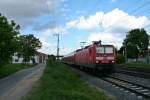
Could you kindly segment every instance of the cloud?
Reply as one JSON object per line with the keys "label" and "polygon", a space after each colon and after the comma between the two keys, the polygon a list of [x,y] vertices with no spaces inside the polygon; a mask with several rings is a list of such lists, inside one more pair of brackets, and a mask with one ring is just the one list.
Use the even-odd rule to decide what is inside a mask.
{"label": "cloud", "polygon": [[[55,27],[43,30],[39,31],[39,34],[36,34],[36,35],[40,40],[41,41],[43,46],[42,47],[39,51],[40,51],[50,54],[51,53],[52,54],[56,54],[56,44],[52,44],[48,42],[50,38],[51,37],[55,35],[53,34],[66,34],[67,32],[68,31],[64,28],[60,26],[59,27]],[[63,51],[62,54],[64,54]]]}
{"label": "cloud", "polygon": [[56,27],[54,28],[46,31],[51,31],[51,34],[63,34],[67,33],[67,30],[65,28],[61,27]]}
{"label": "cloud", "polygon": [[66,34],[67,32],[68,31],[64,28],[60,26],[57,27],[49,28],[39,31],[39,34],[37,34],[41,37],[45,37],[46,38],[55,34]]}
{"label": "cloud", "polygon": [[67,30],[65,28],[61,27],[53,27],[55,28],[46,29],[38,32],[40,33],[36,34],[36,36],[40,39],[42,43],[45,43],[42,45],[45,45],[49,38],[53,36],[55,35],[53,34],[66,34],[67,32]]}
{"label": "cloud", "polygon": [[52,44],[47,42],[42,42],[42,48],[37,51],[42,52],[48,54],[56,54],[55,50],[56,52],[56,44]]}
{"label": "cloud", "polygon": [[[47,54],[52,54],[56,55],[57,53],[57,44],[52,44],[47,42],[43,42],[43,44],[42,48],[37,51],[42,52],[43,52]],[[68,54],[68,53],[73,51],[73,49],[69,48],[60,47],[59,51],[60,49],[59,53],[60,55],[64,55]]]}
{"label": "cloud", "polygon": [[75,51],[71,48],[66,48],[62,47],[64,48],[60,48],[60,55],[65,55],[69,53]]}
{"label": "cloud", "polygon": [[[126,35],[126,31],[127,32],[132,29],[137,28],[143,28],[149,25],[149,19],[147,17],[143,16],[138,16],[138,17],[130,15],[127,13],[117,8],[111,11],[106,13],[102,12],[98,12],[94,15],[90,15],[89,17],[80,16],[78,19],[74,20],[72,20],[66,23],[66,26],[69,30],[69,28],[73,28],[81,30],[87,30],[91,32],[89,36],[87,36],[88,40],[86,41],[89,45],[92,41],[100,40],[105,44],[112,44],[118,47],[120,47],[122,44],[122,42]],[[99,29],[100,32],[95,31],[95,30]]]}
{"label": "cloud", "polygon": [[99,23],[103,16],[103,12],[99,12],[94,15],[90,16],[88,16],[90,17],[86,19],[84,16],[79,17],[79,19],[75,20],[73,20],[69,22],[66,24],[68,28],[69,26],[71,29],[71,27],[80,29],[84,29],[89,30],[99,26]]}
{"label": "cloud", "polygon": [[97,28],[103,28],[103,30],[110,32],[125,32],[130,29],[138,28],[142,28],[147,26],[149,23],[149,21],[147,17],[143,16],[135,17],[137,16],[132,16],[127,13],[122,11],[117,8],[118,9],[115,9],[107,13],[102,12],[98,12],[94,15],[92,15],[87,18],[86,18],[83,16],[80,17],[76,20],[68,21],[70,22],[66,23],[66,26],[72,28],[82,29],[87,30],[91,30]]}
{"label": "cloud", "polygon": [[93,41],[97,41],[101,40],[102,42],[102,44],[111,44],[117,47],[120,47],[121,46],[123,37],[120,37],[113,33],[112,33],[98,32],[96,33],[91,33],[88,37],[88,38],[87,42],[90,43]]}
{"label": "cloud", "polygon": [[10,19],[16,20],[14,21],[16,22],[22,26],[30,25],[35,19],[36,18],[40,16],[43,16],[48,14],[53,13],[53,12],[56,8],[57,6],[58,0],[24,0],[26,1],[22,0],[1,0],[0,3],[0,12],[4,15]]}
{"label": "cloud", "polygon": [[76,20],[71,21],[66,23],[66,27],[67,29],[75,27],[73,28],[75,28],[77,23],[79,22]]}

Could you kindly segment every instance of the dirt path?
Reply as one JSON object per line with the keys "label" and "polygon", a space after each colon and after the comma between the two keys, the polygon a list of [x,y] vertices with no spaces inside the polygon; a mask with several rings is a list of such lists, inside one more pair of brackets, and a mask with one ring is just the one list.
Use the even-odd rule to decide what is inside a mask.
{"label": "dirt path", "polygon": [[45,64],[40,64],[32,68],[22,70],[10,76],[0,80],[0,100],[20,100],[22,96],[26,95],[31,89],[34,83],[39,79],[42,74],[45,67]]}

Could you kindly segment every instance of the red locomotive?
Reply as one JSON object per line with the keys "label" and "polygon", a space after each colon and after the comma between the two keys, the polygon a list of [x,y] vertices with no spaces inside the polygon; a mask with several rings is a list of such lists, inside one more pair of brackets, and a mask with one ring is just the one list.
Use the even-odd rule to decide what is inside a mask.
{"label": "red locomotive", "polygon": [[96,41],[98,42],[95,42],[91,45],[84,47],[86,48],[76,50],[76,51],[71,53],[68,55],[64,56],[64,58],[62,59],[65,63],[70,64],[78,65],[80,68],[92,71],[95,73],[101,73],[99,72],[104,73],[108,73],[112,71],[113,69],[113,65],[115,64],[116,60],[116,54],[115,49],[113,45],[101,45],[101,41]]}

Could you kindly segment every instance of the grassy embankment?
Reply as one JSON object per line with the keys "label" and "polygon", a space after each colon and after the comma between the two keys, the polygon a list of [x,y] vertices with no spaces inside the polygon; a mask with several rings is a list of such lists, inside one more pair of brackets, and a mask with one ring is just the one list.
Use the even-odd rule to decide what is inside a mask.
{"label": "grassy embankment", "polygon": [[20,70],[34,66],[35,65],[31,65],[19,64],[7,64],[7,65],[0,67],[0,78],[2,78],[12,74]]}
{"label": "grassy embankment", "polygon": [[48,63],[43,75],[39,81],[33,89],[24,99],[25,100],[106,100],[107,98],[104,94],[104,93],[98,91],[97,89],[90,86],[86,83],[80,80],[78,75],[73,72],[68,67],[68,66],[63,64],[50,61],[48,61]]}
{"label": "grassy embankment", "polygon": [[123,68],[134,70],[145,71],[146,71],[150,72],[150,64],[138,63],[128,63],[124,64],[119,64],[120,67]]}

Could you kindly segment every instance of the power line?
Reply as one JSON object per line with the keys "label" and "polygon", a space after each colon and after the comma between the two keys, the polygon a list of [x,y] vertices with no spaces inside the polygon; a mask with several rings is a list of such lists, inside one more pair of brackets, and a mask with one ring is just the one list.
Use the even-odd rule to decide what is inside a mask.
{"label": "power line", "polygon": [[143,3],[143,4],[130,12],[131,13],[135,13],[136,11],[140,11],[138,10],[144,7],[150,3],[150,1],[147,2]]}
{"label": "power line", "polygon": [[[132,14],[137,12],[138,11],[142,8],[149,4],[150,2],[150,1],[144,3],[143,4],[129,12],[129,13],[133,13]],[[119,21],[125,17],[127,17],[125,15],[121,17],[117,20],[116,21],[116,22]]]}

